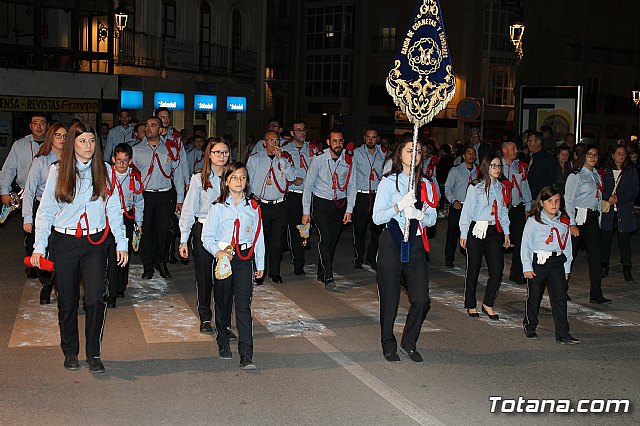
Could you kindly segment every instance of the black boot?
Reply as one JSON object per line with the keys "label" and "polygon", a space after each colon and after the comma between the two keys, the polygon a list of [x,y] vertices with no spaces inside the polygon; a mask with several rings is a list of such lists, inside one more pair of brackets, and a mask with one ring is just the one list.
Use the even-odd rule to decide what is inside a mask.
{"label": "black boot", "polygon": [[609,264],[607,263],[602,263],[602,270],[601,277],[604,278],[608,276],[609,272]]}
{"label": "black boot", "polygon": [[631,268],[629,267],[624,267],[623,270],[623,274],[625,281],[629,282],[634,280],[631,274]]}

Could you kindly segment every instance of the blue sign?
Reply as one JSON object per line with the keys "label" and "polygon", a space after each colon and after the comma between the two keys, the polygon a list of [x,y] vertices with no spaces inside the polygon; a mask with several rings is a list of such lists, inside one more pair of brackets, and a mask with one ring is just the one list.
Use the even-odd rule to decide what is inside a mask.
{"label": "blue sign", "polygon": [[184,94],[180,93],[162,92],[154,92],[154,108],[165,107],[171,110],[184,110]]}
{"label": "blue sign", "polygon": [[227,111],[232,112],[245,112],[246,110],[247,100],[246,102],[246,97],[227,97]]}
{"label": "blue sign", "polygon": [[120,106],[121,104],[121,109],[142,109],[144,105],[143,98],[143,92],[141,91],[121,90],[120,95],[121,101]]}
{"label": "blue sign", "polygon": [[194,95],[194,111],[198,111],[211,112],[216,111],[217,107],[217,96],[213,95]]}

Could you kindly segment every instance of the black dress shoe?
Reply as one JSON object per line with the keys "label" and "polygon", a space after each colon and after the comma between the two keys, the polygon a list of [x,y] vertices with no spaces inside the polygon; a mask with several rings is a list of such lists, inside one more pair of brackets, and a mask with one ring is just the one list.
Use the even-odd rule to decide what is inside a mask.
{"label": "black dress shoe", "polygon": [[75,355],[71,355],[69,356],[65,356],[64,364],[64,368],[70,370],[74,371],[79,369],[80,367],[78,360],[78,357]]}
{"label": "black dress shoe", "polygon": [[219,357],[223,359],[232,359],[232,353],[229,345],[220,345],[219,348]]}
{"label": "black dress shoe", "polygon": [[154,268],[158,270],[162,278],[171,278],[171,276],[172,276],[167,267],[167,264],[163,262],[164,263],[156,264],[155,263]]}
{"label": "black dress shoe", "polygon": [[568,345],[572,345],[579,344],[580,342],[580,340],[569,335],[568,337],[561,339],[556,338],[556,342],[561,344]]}
{"label": "black dress shoe", "polygon": [[306,274],[303,268],[294,268],[294,274],[297,275],[306,275]]}
{"label": "black dress shoe", "polygon": [[412,350],[408,349],[401,344],[400,347],[400,351],[409,357],[413,362],[418,363],[422,363],[423,359],[419,352],[416,350]]}
{"label": "black dress shoe", "polygon": [[154,272],[152,271],[144,271],[142,275],[142,279],[152,279],[154,274]]}
{"label": "black dress shoe", "polygon": [[200,333],[204,333],[209,334],[214,332],[213,328],[210,321],[202,321],[200,324]]}
{"label": "black dress shoe", "polygon": [[445,265],[447,268],[452,268],[454,267],[454,263],[452,262],[446,262]]}
{"label": "black dress shoe", "polygon": [[283,281],[281,275],[277,274],[268,274],[268,275],[272,280],[272,282],[277,283],[282,283]]}
{"label": "black dress shoe", "polygon": [[537,333],[533,331],[530,331],[525,333],[526,338],[531,339],[537,339],[538,337]]}
{"label": "black dress shoe", "polygon": [[255,284],[255,285],[259,286],[264,284],[264,280],[265,280],[264,276],[261,278],[255,278],[254,282]]}
{"label": "black dress shoe", "polygon": [[471,317],[475,317],[473,318],[479,317],[479,313],[477,311],[472,313],[470,309],[467,309],[468,316]]}
{"label": "black dress shoe", "polygon": [[399,362],[401,361],[399,356],[398,356],[397,352],[390,352],[388,353],[383,353],[384,358],[389,362]]}
{"label": "black dress shoe", "polygon": [[92,357],[94,358],[87,359],[86,362],[90,373],[95,374],[99,374],[107,372],[99,357]]}
{"label": "black dress shoe", "polygon": [[623,276],[625,281],[629,282],[634,281],[634,280],[631,274],[631,269],[623,269]]}
{"label": "black dress shoe", "polygon": [[116,298],[114,297],[107,297],[106,302],[108,308],[116,308]]}
{"label": "black dress shoe", "polygon": [[515,283],[515,284],[522,285],[526,284],[526,280],[522,276],[510,275],[509,278],[509,280]]}
{"label": "black dress shoe", "polygon": [[499,315],[497,314],[489,314],[489,312],[485,309],[484,304],[481,309],[482,309],[482,313],[483,312],[492,320],[499,320]]}
{"label": "black dress shoe", "polygon": [[117,297],[118,298],[124,298],[125,296],[125,292],[123,291],[119,292],[118,291],[116,295]]}
{"label": "black dress shoe", "polygon": [[333,292],[337,292],[338,291],[335,283],[333,279],[329,279],[325,281],[325,290]]}
{"label": "black dress shoe", "polygon": [[362,269],[362,263],[354,263],[353,265],[354,269]]}
{"label": "black dress shoe", "polygon": [[241,359],[240,366],[243,370],[254,370],[258,367],[252,362],[251,358],[246,357],[242,357]]}
{"label": "black dress shoe", "polygon": [[589,303],[600,304],[607,304],[612,303],[612,300],[604,297],[600,297],[602,298],[595,299],[591,298],[589,299]]}

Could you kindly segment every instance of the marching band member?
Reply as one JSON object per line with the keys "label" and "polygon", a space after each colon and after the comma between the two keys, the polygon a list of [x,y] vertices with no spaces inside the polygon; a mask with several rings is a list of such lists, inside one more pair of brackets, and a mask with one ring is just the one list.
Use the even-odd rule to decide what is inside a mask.
{"label": "marching band member", "polygon": [[509,279],[513,282],[520,285],[525,284],[522,269],[522,264],[520,256],[520,245],[526,220],[526,212],[530,210],[532,202],[532,198],[531,193],[527,179],[527,167],[526,163],[520,162],[516,159],[518,152],[515,142],[511,141],[506,141],[501,144],[502,157],[502,172],[509,184],[510,190],[510,198],[508,207],[510,224],[509,228],[510,232],[510,240],[513,245],[513,251]]}
{"label": "marching band member", "polygon": [[[49,127],[46,133],[45,139],[32,163],[25,185],[22,197],[23,230],[29,237],[29,241],[25,242],[27,252],[30,257],[33,252],[34,235],[33,228],[33,224],[46,184],[51,164],[60,160],[67,132],[67,127],[60,123],[55,123]],[[50,304],[50,298],[53,285],[51,272],[37,269],[38,277],[42,287],[39,298],[40,304]]]}
{"label": "marching band member", "polygon": [[287,200],[289,213],[288,236],[289,249],[292,256],[295,275],[305,275],[304,267],[305,263],[305,251],[302,245],[302,239],[297,227],[303,212],[302,201],[304,184],[310,164],[315,153],[315,145],[310,144],[306,139],[307,131],[305,122],[301,120],[294,120],[292,124],[291,136],[293,137],[293,141],[283,147],[283,151],[288,152],[292,158],[296,173],[295,180],[290,184],[287,196]]}
{"label": "marching band member", "polygon": [[[128,242],[128,256],[131,257],[134,228],[142,229],[144,205],[143,190],[140,171],[130,168],[133,152],[131,145],[127,143],[120,143],[115,147],[110,172],[110,192],[117,186],[119,197],[119,203]],[[117,257],[115,240],[109,236],[107,248],[108,259],[107,270],[108,287],[107,308],[116,308],[116,297],[124,297],[129,275],[129,263],[123,266],[119,266],[116,261]]]}
{"label": "marching band member", "polygon": [[[140,244],[140,257],[144,265],[143,279],[152,279],[155,267],[163,278],[172,277],[166,265],[169,259],[169,247],[168,236],[172,216],[176,210],[180,211],[184,197],[184,180],[181,167],[172,157],[160,133],[163,122],[157,117],[151,117],[147,120],[145,139],[133,149],[136,168],[141,172],[144,194],[145,205],[143,219],[143,234]],[[173,200],[171,192],[173,184],[177,193],[177,200]]]}
{"label": "marching band member", "polygon": [[[378,256],[377,278],[380,304],[381,340],[384,358],[390,362],[398,362],[397,343],[393,330],[399,304],[401,275],[405,278],[410,305],[400,345],[401,350],[414,362],[424,361],[415,346],[430,305],[428,268],[423,249],[429,251],[426,228],[435,225],[437,218],[437,194],[433,183],[422,177],[421,154],[417,152],[415,170],[411,172],[412,140],[401,141],[393,156],[391,172],[383,177],[379,187],[373,210],[373,221],[379,225],[387,224],[381,235]],[[403,229],[405,225],[405,219],[410,219],[409,240],[406,244],[403,240]],[[416,183],[416,191],[409,191],[409,177],[412,172]],[[405,249],[404,244],[407,250],[408,258],[402,254]]]}
{"label": "marching band member", "polygon": [[[46,116],[42,113],[35,112],[30,114],[30,134],[14,142],[8,154],[0,172],[0,197],[2,204],[8,207],[14,203],[11,194],[14,177],[17,188],[17,193],[25,187],[26,181],[31,165],[45,138],[45,134],[48,127]],[[34,241],[33,234],[25,233],[25,250],[27,255],[31,255]],[[26,270],[28,278],[38,278],[37,271],[33,268]]]}
{"label": "marching band member", "polygon": [[[220,193],[220,183],[224,168],[230,157],[230,145],[222,138],[216,137],[211,139],[204,150],[208,155],[208,160],[204,164],[202,170],[197,172],[192,176],[190,185],[183,206],[179,224],[181,233],[179,251],[181,257],[187,258],[189,254],[188,243],[191,235],[191,249],[193,253],[197,290],[197,308],[200,321],[200,333],[213,333],[212,321],[211,296],[213,290],[214,293],[212,269],[214,258],[203,246],[201,237],[203,226],[212,203],[216,201]],[[215,317],[219,315],[218,310]]]}
{"label": "marching band member", "polygon": [[30,262],[38,268],[52,230],[51,253],[56,265],[56,282],[58,294],[58,314],[60,330],[61,347],[65,356],[64,367],[71,370],[78,370],[79,337],[78,332],[78,306],[80,277],[84,285],[86,357],[90,373],[102,373],[106,371],[100,359],[102,335],[106,308],[104,298],[106,293],[105,278],[107,260],[106,237],[109,229],[116,239],[118,264],[123,267],[128,261],[127,244],[119,202],[118,188],[110,197],[107,193],[109,178],[95,130],[85,123],[79,122],[70,127],[64,146],[60,163],[51,169],[36,217],[36,231],[34,251]]}
{"label": "marching band member", "polygon": [[541,300],[546,286],[548,290],[554,323],[556,339],[559,343],[573,345],[581,342],[569,334],[569,329],[567,309],[567,280],[571,271],[572,253],[571,239],[569,237],[569,220],[561,210],[561,194],[555,187],[547,186],[540,191],[524,228],[520,253],[522,258],[524,275],[528,282],[528,293],[523,324],[526,338],[537,339],[538,314]]}
{"label": "marching band member", "polygon": [[602,241],[600,227],[600,217],[602,209],[602,199],[603,187],[601,178],[595,168],[598,161],[598,148],[587,144],[574,163],[574,172],[567,177],[565,189],[565,199],[567,213],[570,219],[573,253],[573,262],[575,262],[580,244],[584,244],[587,253],[590,284],[589,303],[602,304],[611,303],[611,299],[605,298],[602,291],[601,283]]}
{"label": "marching band member", "polygon": [[303,214],[301,222],[304,226],[310,221],[312,213],[320,237],[318,245],[319,257],[317,275],[318,280],[325,284],[325,289],[329,291],[335,291],[336,287],[333,277],[333,260],[342,225],[351,221],[356,195],[355,179],[350,178],[355,173],[352,159],[343,148],[344,144],[344,136],[341,130],[334,129],[329,132],[329,137],[326,142],[329,148],[321,153],[313,157],[304,185],[303,202]]}
{"label": "marching band member", "polygon": [[[478,318],[479,314],[476,309],[476,290],[483,254],[486,259],[489,276],[487,283],[482,305],[482,310],[491,320],[499,320],[493,309],[501,281],[504,264],[504,257],[502,251],[502,246],[506,248],[510,246],[508,211],[506,205],[509,200],[505,195],[505,186],[498,179],[501,175],[501,160],[493,154],[486,154],[480,165],[480,174],[475,185],[469,186],[460,217],[460,245],[467,250],[467,272],[465,282],[465,298],[464,305],[469,316]],[[504,232],[504,243],[501,239]]]}
{"label": "marching band member", "polygon": [[[232,359],[229,341],[229,328],[231,324],[231,304],[235,306],[238,335],[238,348],[241,368],[248,370],[257,368],[252,360],[253,354],[252,318],[250,306],[252,295],[252,275],[259,279],[264,273],[264,266],[265,249],[261,218],[260,207],[256,201],[249,198],[248,189],[249,180],[246,169],[242,163],[230,163],[226,167],[222,176],[219,201],[212,205],[202,228],[202,243],[204,248],[216,258],[216,262],[220,262],[223,255],[227,257],[231,266],[231,275],[224,279],[214,279],[217,341],[220,357],[224,359]],[[254,260],[257,270],[253,272]]]}
{"label": "marching band member", "polygon": [[114,153],[115,147],[121,143],[133,144],[135,140],[134,131],[135,131],[134,126],[130,125],[131,116],[129,111],[123,108],[119,113],[120,124],[110,129],[107,138],[103,151],[104,162],[111,163]]}
{"label": "marching band member", "polygon": [[[198,134],[193,137],[192,149],[187,152],[187,159],[189,172],[189,176],[193,179],[193,174],[201,170],[206,162],[204,158],[209,156],[205,152],[204,136]],[[207,141],[207,146],[214,138],[209,138]]]}
{"label": "marching band member", "polygon": [[[280,139],[277,133],[273,131],[267,131],[264,136],[264,150],[258,151],[250,156],[247,163],[247,169],[251,192],[259,201],[262,209],[265,240],[268,248],[267,257],[269,276],[275,284],[283,282],[280,272],[282,257],[283,240],[289,221],[288,203],[285,198],[289,182],[296,180],[296,173],[291,156],[288,152],[283,152],[280,147]],[[260,279],[258,283],[263,283]]]}
{"label": "marching band member", "polygon": [[[364,144],[354,150],[353,160],[355,165],[357,193],[353,213],[354,258],[353,263],[355,269],[361,269],[364,261],[375,270],[377,267],[376,260],[379,238],[384,226],[376,225],[372,220],[373,207],[376,197],[376,192],[382,176],[382,171],[385,155],[379,144],[379,134],[377,129],[370,127],[365,130]],[[365,252],[366,231],[369,226],[371,227],[371,240]]]}
{"label": "marching band member", "polygon": [[460,236],[460,229],[459,224],[460,216],[465,200],[467,193],[467,189],[478,176],[480,168],[475,166],[476,156],[476,150],[471,146],[467,146],[464,150],[462,157],[463,162],[452,168],[449,173],[445,182],[445,196],[450,203],[448,216],[447,235],[445,246],[445,264],[448,268],[454,266],[455,253],[458,246],[458,240]]}

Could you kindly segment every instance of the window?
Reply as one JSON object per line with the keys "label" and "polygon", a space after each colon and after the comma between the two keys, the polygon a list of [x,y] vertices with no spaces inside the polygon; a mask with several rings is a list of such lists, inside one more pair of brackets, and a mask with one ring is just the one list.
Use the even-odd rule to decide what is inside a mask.
{"label": "window", "polygon": [[42,16],[42,22],[40,26],[42,45],[44,47],[70,48],[71,28],[71,11],[67,10],[51,8],[43,8]]}
{"label": "window", "polygon": [[238,10],[234,10],[232,16],[232,35],[231,46],[233,50],[238,50],[242,48],[242,16]]}
{"label": "window", "polygon": [[352,59],[352,55],[310,55],[306,57],[305,72],[305,95],[312,97],[351,97],[352,76],[351,78]]}
{"label": "window", "polygon": [[384,27],[381,29],[380,42],[380,51],[394,51],[396,42],[396,27]]}
{"label": "window", "polygon": [[205,1],[203,1],[200,7],[200,64],[204,67],[208,67],[210,63],[210,58],[211,54],[210,50],[211,38],[211,9],[209,4]]}
{"label": "window", "polygon": [[353,48],[352,33],[353,33],[352,22],[352,6],[340,6],[312,7],[307,10],[307,26],[306,30],[307,38],[307,49]]}
{"label": "window", "polygon": [[163,36],[167,38],[176,38],[176,4],[175,0],[162,0],[162,9],[163,31]]}
{"label": "window", "polygon": [[490,77],[489,104],[496,105],[513,106],[515,102],[513,94],[513,88],[515,84],[515,75],[513,67],[509,64],[500,64],[492,63],[490,66]]}

